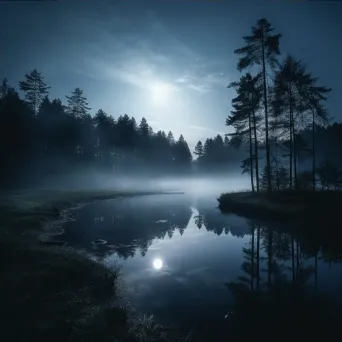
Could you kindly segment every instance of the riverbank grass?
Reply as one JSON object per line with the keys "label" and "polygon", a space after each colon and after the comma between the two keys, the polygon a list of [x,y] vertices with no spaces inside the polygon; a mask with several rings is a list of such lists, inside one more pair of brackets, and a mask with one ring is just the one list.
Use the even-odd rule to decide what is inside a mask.
{"label": "riverbank grass", "polygon": [[[112,324],[117,324],[119,320],[123,323],[127,321],[126,311],[114,305],[118,294],[116,285],[118,278],[119,268],[109,269],[100,263],[87,257],[83,253],[70,248],[38,246],[34,244],[28,245],[17,240],[10,240],[2,239],[0,243],[2,255],[2,265],[1,300],[3,313],[1,334],[5,339],[14,340],[33,340],[40,339],[65,341],[71,338],[77,340],[83,338],[88,341],[89,332],[93,333],[97,329],[96,325],[91,326],[95,313],[104,317],[108,312],[113,317]],[[104,330],[101,334],[108,333],[109,327],[102,324]]]}
{"label": "riverbank grass", "polygon": [[133,196],[157,194],[159,192],[141,192],[125,191],[103,190],[21,190],[20,191],[2,192],[0,195],[0,215],[1,219],[0,227],[2,231],[7,230],[10,235],[15,235],[17,238],[19,233],[26,235],[41,228],[43,224],[54,219],[58,218],[62,210],[84,203],[100,200],[110,199]]}
{"label": "riverbank grass", "polygon": [[0,244],[2,261],[1,271],[3,276],[0,287],[2,310],[3,314],[0,332],[0,337],[7,340],[90,341],[142,341],[141,335],[147,340],[159,334],[161,342],[165,340],[162,329],[156,326],[151,333],[141,325],[141,320],[135,322],[127,309],[118,305],[119,293],[119,267],[115,266],[110,269],[99,261],[83,252],[67,247],[44,246],[37,238],[44,224],[59,217],[61,210],[98,199],[107,199],[150,194],[153,193],[141,193],[110,191],[65,191],[28,190],[0,194],[0,210],[1,224]]}

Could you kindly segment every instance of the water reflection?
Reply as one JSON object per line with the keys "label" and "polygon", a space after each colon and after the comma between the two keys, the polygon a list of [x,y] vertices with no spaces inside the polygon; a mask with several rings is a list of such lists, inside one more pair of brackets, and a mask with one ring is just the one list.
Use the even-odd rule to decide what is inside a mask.
{"label": "water reflection", "polygon": [[[134,198],[121,201],[105,201],[93,204],[80,211],[78,216],[77,223],[70,222],[67,227],[64,237],[70,244],[76,245],[90,249],[100,255],[106,254],[109,252],[115,252],[120,257],[124,259],[133,257],[137,251],[144,257],[151,244],[153,239],[164,239],[166,235],[171,239],[176,230],[182,235],[187,226],[192,213],[190,205],[189,199],[179,196],[176,201],[169,202],[167,196],[156,196],[151,199],[152,196],[144,196],[144,198]],[[75,226],[80,227],[87,227],[84,229],[74,229]]]}
{"label": "water reflection", "polygon": [[[333,233],[327,229],[320,231],[311,227],[286,227],[273,224],[257,224],[249,222],[251,233],[247,247],[242,248],[243,260],[240,267],[240,274],[235,280],[225,283],[235,299],[233,309],[226,315],[229,332],[225,332],[233,339],[242,340],[250,338],[274,339],[274,332],[281,331],[282,339],[290,339],[296,336],[301,336],[330,339],[338,333],[342,319],[340,290],[332,292],[328,291],[334,286],[338,288],[342,285],[341,273],[342,269],[337,263],[341,261],[342,245],[336,251],[336,244],[333,239],[326,238]],[[327,266],[326,260],[329,260],[330,276],[334,280],[329,282],[325,277]],[[319,263],[322,269],[321,289],[318,288]],[[271,329],[259,329],[265,320]],[[336,263],[332,269],[332,259]],[[243,329],[247,325],[249,329]]]}
{"label": "water reflection", "polygon": [[303,317],[309,317],[319,330],[328,319],[329,329],[333,330],[333,324],[341,316],[328,299],[322,300],[312,296],[327,293],[333,296],[336,305],[341,300],[340,291],[342,283],[342,239],[338,230],[327,227],[300,227],[249,220],[233,215],[222,215],[215,207],[215,203],[180,195],[170,196],[149,196],[95,203],[79,211],[77,220],[66,227],[64,239],[70,244],[86,248],[104,257],[108,263],[119,256],[122,262],[122,271],[126,282],[132,289],[132,301],[137,308],[149,314],[154,314],[162,320],[173,323],[185,329],[195,328],[202,340],[212,340],[214,334],[216,341],[229,336],[236,339],[248,337],[271,334],[271,330],[260,328],[266,325],[276,327],[285,334],[285,330],[295,334],[295,328],[299,323],[308,328],[303,322]]}
{"label": "water reflection", "polygon": [[224,215],[219,212],[214,206],[210,206],[204,201],[199,201],[196,203],[196,207],[198,214],[194,216],[194,220],[196,225],[200,230],[204,225],[206,231],[214,233],[219,236],[222,234],[228,235],[229,233],[233,236],[242,238],[249,233],[249,230],[245,223],[245,220],[241,220],[241,219],[234,215]]}
{"label": "water reflection", "polygon": [[242,253],[245,259],[240,269],[249,277],[243,276],[239,277],[250,284],[249,288],[259,290],[260,286],[270,288],[275,284],[286,280],[287,281],[307,283],[309,280],[313,280],[313,288],[317,290],[317,286],[318,268],[319,262],[326,266],[342,262],[342,245],[340,245],[338,251],[335,240],[326,236],[332,233],[325,230],[319,232],[308,229],[311,227],[293,227],[289,230],[284,226],[273,223],[263,224],[252,221],[247,222],[250,228],[248,246],[242,248]]}
{"label": "water reflection", "polygon": [[207,232],[212,232],[219,236],[222,234],[243,237],[248,233],[248,228],[241,224],[241,219],[232,216],[228,219],[217,210],[214,205],[209,207],[202,203],[197,203],[196,209],[193,207],[194,203],[192,199],[178,194],[172,200],[166,196],[145,196],[143,200],[139,198],[135,198],[118,201],[111,200],[95,203],[78,212],[76,222],[68,222],[63,238],[70,244],[86,248],[97,254],[102,255],[115,252],[121,258],[126,259],[133,256],[138,252],[143,256],[145,256],[153,240],[157,239],[172,238],[176,231],[182,236],[189,225],[189,220],[193,220],[198,229],[204,228]]}

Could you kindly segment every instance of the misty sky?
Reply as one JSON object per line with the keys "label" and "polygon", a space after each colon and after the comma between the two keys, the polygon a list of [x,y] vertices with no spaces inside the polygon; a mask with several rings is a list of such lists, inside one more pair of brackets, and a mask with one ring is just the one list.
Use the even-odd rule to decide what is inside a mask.
{"label": "misty sky", "polygon": [[115,117],[125,113],[139,121],[144,115],[154,130],[172,130],[177,138],[182,132],[192,149],[197,140],[229,131],[225,124],[225,119],[230,111],[230,101],[235,92],[226,88],[230,82],[238,79],[239,74],[236,70],[237,57],[233,54],[233,50],[243,45],[242,36],[249,34],[251,25],[259,18],[266,17],[283,37],[281,41],[281,50],[284,55],[289,52],[306,62],[307,67],[325,85],[333,88],[329,101],[330,114],[341,122],[342,116],[338,99],[341,89],[337,81],[342,79],[342,1],[227,1],[178,1],[170,0],[148,1],[98,1],[75,0],[50,2],[0,2],[0,78],[8,77],[11,84],[16,86],[26,73],[35,68],[42,72],[51,88],[51,97],[59,97],[63,100],[76,87],[83,88],[94,114],[100,107]]}

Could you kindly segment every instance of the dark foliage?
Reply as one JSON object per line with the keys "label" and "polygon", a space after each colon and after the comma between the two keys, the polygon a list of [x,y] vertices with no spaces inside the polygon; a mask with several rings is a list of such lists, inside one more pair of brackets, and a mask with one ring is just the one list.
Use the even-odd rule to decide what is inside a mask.
{"label": "dark foliage", "polygon": [[232,170],[235,166],[239,164],[242,158],[246,155],[245,151],[239,151],[235,148],[233,143],[229,140],[227,136],[223,139],[221,135],[218,134],[215,138],[207,138],[203,145],[200,140],[195,147],[194,154],[197,155],[196,164],[197,170],[200,172],[223,171],[227,172]]}
{"label": "dark foliage", "polygon": [[[225,124],[234,127],[235,131],[231,134],[232,138],[230,142],[233,146],[249,145],[249,157],[242,160],[242,172],[250,173],[252,191],[258,190],[281,190],[287,188],[297,190],[310,189],[315,190],[320,185],[327,189],[332,186],[337,190],[341,183],[341,158],[336,163],[336,157],[340,154],[336,149],[340,141],[339,134],[341,130],[341,125],[337,123],[331,126],[327,126],[329,119],[325,104],[331,89],[319,84],[319,80],[306,70],[304,63],[289,54],[281,63],[276,59],[280,55],[279,42],[281,34],[274,34],[274,30],[269,22],[265,19],[261,19],[251,28],[251,35],[242,37],[246,46],[233,51],[241,57],[238,62],[237,69],[242,71],[252,66],[260,66],[261,70],[253,76],[248,73],[238,81],[229,85],[236,88],[237,96],[231,102],[233,109]],[[258,176],[259,170],[258,161],[263,158],[265,167],[261,164],[262,176]],[[322,145],[329,157],[322,160]],[[327,143],[321,137],[325,136]],[[332,152],[325,146],[330,146]],[[287,179],[288,185],[284,183]],[[309,176],[309,166],[311,172]]]}
{"label": "dark foliage", "polygon": [[266,160],[268,191],[271,191],[271,162],[269,136],[269,119],[268,115],[269,107],[269,91],[267,85],[267,69],[268,65],[272,70],[278,65],[277,56],[280,55],[279,42],[282,34],[274,34],[274,29],[266,18],[261,18],[252,26],[251,31],[252,31],[250,36],[244,36],[243,38],[245,45],[241,48],[235,50],[234,53],[241,56],[237,65],[237,69],[240,71],[244,70],[251,66],[256,65],[261,66],[261,72],[263,96],[264,114],[265,136]]}
{"label": "dark foliage", "polygon": [[57,175],[62,176],[70,172],[79,171],[85,172],[90,169],[112,173],[113,175],[133,173],[143,169],[151,173],[172,174],[190,171],[192,156],[187,143],[182,134],[176,142],[171,131],[167,134],[161,130],[155,134],[144,117],[138,125],[134,118],[127,115],[121,115],[116,119],[101,109],[93,116],[90,115],[87,99],[80,88],[76,88],[66,99],[65,106],[59,98],[51,100],[47,95],[48,89],[41,74],[37,70],[33,70],[30,74],[26,75],[26,80],[20,83],[20,87],[25,93],[25,99],[21,99],[16,91],[8,85],[7,78],[2,81],[0,99],[0,113],[1,127],[0,150],[2,162],[6,167],[1,168],[1,187],[21,186],[35,184],[47,177]]}

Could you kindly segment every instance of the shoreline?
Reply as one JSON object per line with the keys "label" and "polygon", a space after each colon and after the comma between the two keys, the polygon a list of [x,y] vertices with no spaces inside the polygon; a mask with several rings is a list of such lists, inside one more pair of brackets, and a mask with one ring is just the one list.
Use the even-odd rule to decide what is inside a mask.
{"label": "shoreline", "polygon": [[96,201],[122,199],[132,197],[152,195],[183,194],[185,192],[149,191],[128,191],[106,190],[51,190],[46,189],[42,190],[29,190],[7,191],[0,194],[0,212],[2,215],[0,226],[1,233],[5,232],[12,233],[18,237],[23,238],[27,237],[29,242],[33,242],[32,237],[39,234],[45,226],[57,221],[64,212],[67,215],[69,211],[75,208],[90,204]]}
{"label": "shoreline", "polygon": [[265,220],[270,220],[292,222],[320,222],[322,221],[329,222],[336,219],[339,215],[339,205],[342,201],[342,191],[297,191],[282,191],[270,193],[262,192],[257,193],[250,192],[222,193],[218,199],[218,207],[222,213],[232,213],[249,218]]}
{"label": "shoreline", "polygon": [[[50,238],[55,233],[60,233],[65,220],[73,219],[70,211],[99,200],[120,199],[137,196],[169,194],[165,192],[84,191],[25,190],[0,194],[0,208],[3,219],[0,228],[0,243],[4,260],[4,278],[0,288],[2,295],[3,310],[7,313],[8,323],[2,332],[2,337],[15,340],[28,339],[42,339],[84,341],[104,340],[137,341],[140,334],[145,334],[146,338],[162,338],[163,328],[152,322],[150,316],[136,319],[129,309],[120,305],[120,288],[121,278],[119,265],[109,268],[90,254],[71,247],[45,243],[41,238],[46,237]],[[146,331],[146,326],[156,326],[156,330]]]}

